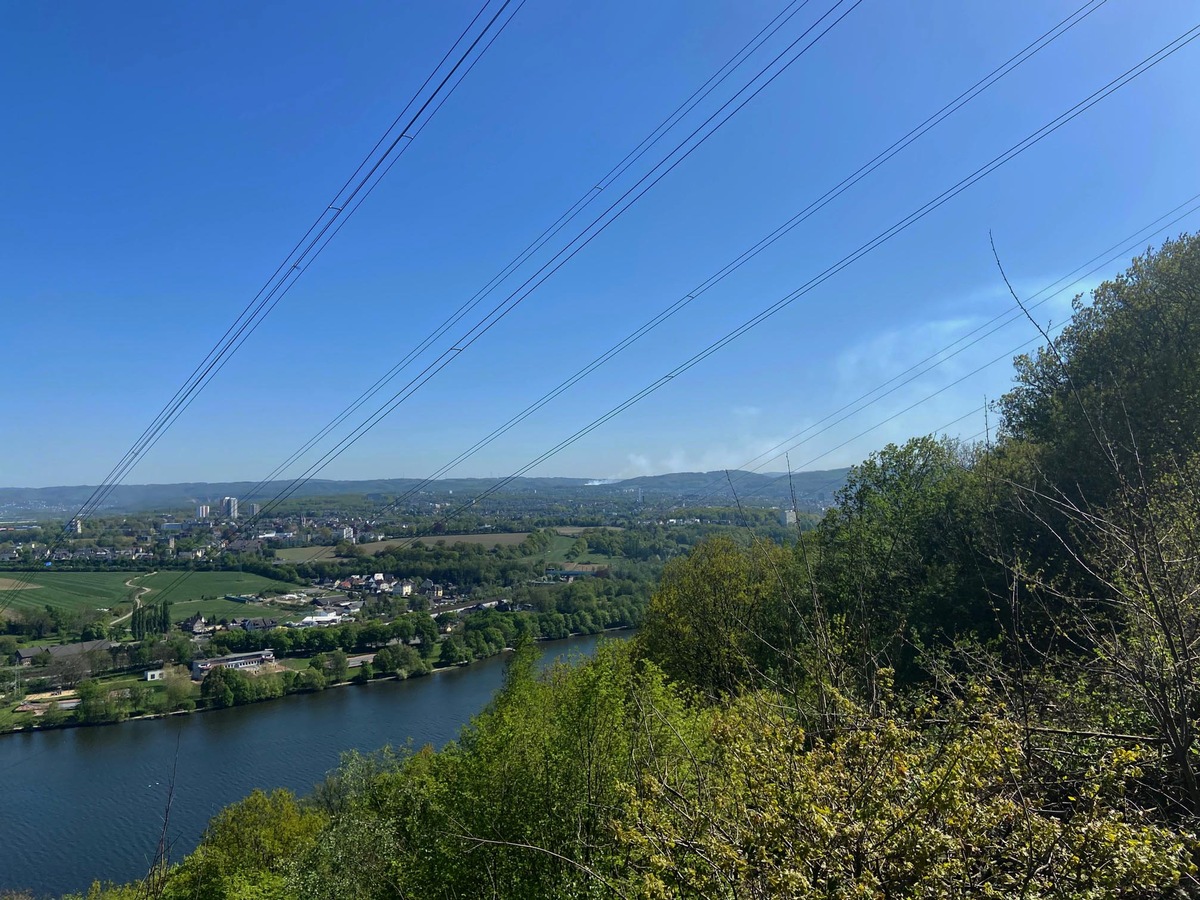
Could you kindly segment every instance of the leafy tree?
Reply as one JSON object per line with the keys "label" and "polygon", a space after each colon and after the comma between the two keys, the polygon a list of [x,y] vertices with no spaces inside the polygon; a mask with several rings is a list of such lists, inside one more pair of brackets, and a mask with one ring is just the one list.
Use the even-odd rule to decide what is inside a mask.
{"label": "leafy tree", "polygon": [[442,647],[442,659],[450,665],[464,665],[473,661],[474,655],[459,635],[451,634],[444,641]]}
{"label": "leafy tree", "polygon": [[234,705],[235,699],[233,688],[228,677],[231,672],[223,667],[213,667],[205,676],[201,685],[201,698],[212,708],[226,708]]}
{"label": "leafy tree", "polygon": [[758,630],[770,617],[767,608],[778,602],[774,572],[784,561],[777,547],[758,546],[748,551],[727,538],[713,538],[697,546],[689,557],[670,561],[663,571],[661,582],[651,601],[640,640],[646,654],[664,668],[668,675],[714,696],[739,690],[750,683],[753,675],[774,666],[764,651],[771,644]]}
{"label": "leafy tree", "polygon": [[80,703],[76,714],[79,721],[85,724],[96,724],[114,721],[119,717],[119,709],[107,686],[100,682],[86,679],[80,681],[76,688]]}
{"label": "leafy tree", "polygon": [[257,789],[246,799],[223,810],[210,823],[198,849],[169,874],[162,896],[167,900],[220,900],[249,897],[277,897],[285,895],[283,875],[292,859],[313,844],[324,820],[319,812],[301,807],[290,792],[278,788],[269,794]]}
{"label": "leafy tree", "polygon": [[327,661],[327,673],[330,683],[334,683],[346,680],[348,669],[347,655],[344,650],[338,648],[329,654]]}

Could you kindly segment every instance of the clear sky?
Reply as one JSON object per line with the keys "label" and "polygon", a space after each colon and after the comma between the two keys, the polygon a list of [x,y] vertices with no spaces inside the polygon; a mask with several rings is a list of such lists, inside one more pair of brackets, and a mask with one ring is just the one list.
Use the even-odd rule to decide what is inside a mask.
{"label": "clear sky", "polygon": [[[1,32],[3,214],[0,218],[0,487],[95,483],[103,477],[258,289],[478,8],[460,0],[288,2],[6,4]],[[669,0],[593,3],[528,0],[508,29],[294,290],[127,480],[131,483],[262,478],[488,280],[779,11],[783,0]],[[1042,288],[1200,191],[1196,84],[1200,84],[1200,40],[531,474],[603,477],[739,466],[1011,306],[988,249],[991,229],[1016,288],[1026,294]],[[682,295],[1080,5],[1084,0],[868,0],[477,344],[321,474],[333,478],[425,476]],[[1193,2],[1109,0],[1085,21],[650,335],[455,471],[458,475],[504,476],[784,295],[1200,21]],[[794,450],[792,465],[820,469],[854,462],[884,443],[935,429],[1002,393],[1011,381],[1010,351],[1036,335],[1019,321]],[[833,1],[813,0],[780,35],[790,41]],[[866,430],[997,357],[1005,358],[878,428]],[[1069,313],[1070,291],[1038,308],[1042,321],[1062,322]],[[985,427],[979,412],[949,430],[967,436]],[[1200,228],[1196,214],[1171,231]]]}

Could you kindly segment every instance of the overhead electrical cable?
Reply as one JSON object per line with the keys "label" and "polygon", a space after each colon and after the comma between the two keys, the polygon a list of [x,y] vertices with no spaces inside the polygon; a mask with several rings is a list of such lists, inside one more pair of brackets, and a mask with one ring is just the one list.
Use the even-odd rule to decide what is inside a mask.
{"label": "overhead electrical cable", "polygon": [[[1016,304],[1000,313],[807,427],[735,468],[728,487],[736,493],[738,486],[770,462],[795,450],[924,375],[1012,323],[1025,320],[1025,315]],[[1029,296],[1025,307],[1030,310],[1038,308],[1119,259],[1125,258],[1147,239],[1164,233],[1182,221],[1200,211],[1199,192],[1108,247],[1068,273]],[[877,422],[848,440],[808,460],[800,466],[802,470],[917,407],[983,370],[1013,355],[1036,341],[1030,339],[904,409]],[[690,505],[700,504],[725,492],[727,472],[714,476],[714,489],[684,501]],[[380,509],[377,516],[397,507],[431,482],[427,478]],[[162,591],[165,597],[190,576],[190,570],[185,570]],[[981,405],[933,431],[940,433],[965,418],[983,410]],[[314,562],[324,551],[318,549],[305,563]],[[791,475],[779,476],[771,484]]]}
{"label": "overhead electrical cable", "polygon": [[[864,0],[855,0],[819,33],[798,50],[780,67],[771,72],[772,67],[848,0],[838,0],[820,18],[764,68],[731,99],[724,103],[648,173],[641,178],[602,213],[570,244],[557,253],[520,286],[490,310],[430,363],[336,444],[292,481],[264,506],[264,512],[275,507],[344,452],[372,428],[480,339],[513,310],[541,284],[608,227],[625,211],[684,160],[840,22]],[[692,140],[723,113],[724,117],[696,140]],[[737,100],[749,90],[749,95]],[[755,82],[765,77],[756,87]]]}
{"label": "overhead electrical cable", "polygon": [[[754,472],[783,455],[786,444],[791,450],[811,439],[803,436],[812,432],[813,437],[821,434],[932,370],[957,356],[1011,324],[1025,320],[1025,313],[1014,304],[891,378],[768,449],[739,467],[739,471]],[[1038,308],[1115,261],[1124,258],[1145,240],[1147,229],[1153,234],[1163,232],[1200,210],[1200,194],[1196,194],[1163,216],[1094,257],[1071,273],[1031,295],[1025,309],[1032,310]],[[1163,225],[1158,223],[1186,206],[1190,208]],[[1050,293],[1046,293],[1064,281],[1064,286]],[[1103,256],[1105,260],[1093,266]],[[765,459],[759,466],[754,464]]]}
{"label": "overhead electrical cable", "polygon": [[1195,25],[1093,93],[909,214],[796,289],[678,365],[663,376],[643,388],[467,502],[459,506],[445,518],[452,518],[554,456],[678,377],[903,231],[957,195],[1033,146],[1081,114],[1171,56],[1200,36],[1200,25]]}
{"label": "overhead electrical cable", "polygon": [[[403,153],[411,143],[411,132],[431,105],[455,89],[462,79],[452,82],[484,38],[492,34],[497,22],[514,0],[503,0],[488,22],[460,53],[428,96],[421,96],[453,53],[469,36],[470,32],[493,1],[488,0],[410,100],[401,114],[301,238],[219,340],[95,492],[97,496],[81,509],[84,514],[103,500],[105,493],[115,485],[141,457],[148,442],[170,426],[183,402],[203,388],[229,357],[238,339],[265,316],[324,248],[322,239],[336,224],[349,218],[358,207],[354,203],[361,193],[373,186],[381,168],[398,152]],[[511,14],[498,28],[502,29],[513,19]],[[377,149],[391,137],[382,155]]]}
{"label": "overhead electrical cable", "polygon": [[[413,132],[428,123],[430,107],[436,111],[521,8],[526,0],[502,0],[481,29],[475,27],[493,5],[494,0],[487,0],[437,64],[385,133],[257,293],[166,404],[65,525],[50,550],[63,546],[69,522],[86,518],[98,508],[204,387],[211,381],[241,344],[272,310],[376,185],[381,177],[412,142]],[[24,583],[17,584],[0,606],[3,612]],[[475,53],[486,37],[482,52]],[[436,81],[432,91],[425,90]]]}
{"label": "overhead electrical cable", "polygon": [[[687,502],[701,504],[724,493],[727,487],[736,493],[738,486],[771,462],[790,453],[938,367],[1010,324],[1026,320],[1026,315],[1019,305],[1013,304],[1000,313],[803,429],[736,467],[733,476],[724,471],[714,475],[712,489]],[[1026,311],[1036,309],[1118,260],[1125,258],[1148,238],[1163,234],[1180,222],[1200,211],[1200,193],[1197,193],[1099,253],[1067,274],[1029,296],[1025,304]],[[894,415],[866,431],[802,464],[801,470],[898,416]],[[1015,350],[999,357],[967,376],[972,375],[1011,355]]]}
{"label": "overhead electrical cable", "polygon": [[[973,85],[783,224],[697,286],[597,357],[417,484],[394,502],[400,503],[455,468],[631,346],[751,260],[815,213],[1000,79],[1096,10],[1106,0],[1092,1],[1074,12]],[[278,468],[269,478],[279,473]]]}
{"label": "overhead electrical cable", "polygon": [[[264,517],[335,459],[490,329],[635,203],[826,35],[864,0],[837,0],[824,13],[651,168],[565,246],[515,290],[488,312],[452,345],[323,456],[290,482],[263,506],[260,517]],[[847,6],[811,40],[804,40],[848,1]],[[795,9],[802,9],[810,0],[804,0]]]}
{"label": "overhead electrical cable", "polygon": [[493,486],[451,514],[468,508],[563,449],[661,387],[764,320],[911,225],[962,191],[1029,148],[1083,112],[1194,40],[1200,27],[1195,26],[1064,113],[909,215],[796,290],[692,357],[652,384],[535,459],[512,475]]}
{"label": "overhead electrical cable", "polygon": [[[267,475],[250,489],[251,496],[277,478],[413,363],[437,340],[488,296],[594,202],[655,145],[741,66],[802,9],[807,6],[810,0],[792,0],[747,43],[666,117],[613,167],[578,198],[563,213],[472,296],[455,310],[411,351],[367,388],[360,395]],[[1107,0],[1091,0],[1102,3]]]}

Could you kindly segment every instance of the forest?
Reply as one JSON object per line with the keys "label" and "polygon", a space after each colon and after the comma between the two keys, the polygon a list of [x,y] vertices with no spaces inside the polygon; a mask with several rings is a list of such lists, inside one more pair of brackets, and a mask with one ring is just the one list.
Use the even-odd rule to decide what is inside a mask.
{"label": "forest", "polygon": [[972,445],[930,436],[885,447],[854,468],[821,521],[780,539],[711,536],[666,563],[635,640],[607,643],[590,662],[539,672],[523,646],[511,658],[505,688],[449,746],[351,755],[309,796],[258,792],[214,817],[199,848],[179,862],[159,859],[142,883],[93,888],[90,898],[485,898],[940,898],[944,897],[1147,898],[1200,895],[1200,238],[1184,235],[1134,260],[1124,273],[1076,301],[1071,324],[1036,352],[1014,360],[1014,387],[994,404],[995,431]]}

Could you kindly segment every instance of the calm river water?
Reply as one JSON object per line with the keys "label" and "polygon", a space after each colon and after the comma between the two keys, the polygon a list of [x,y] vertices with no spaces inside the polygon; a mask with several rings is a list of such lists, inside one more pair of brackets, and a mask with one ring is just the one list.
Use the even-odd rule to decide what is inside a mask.
{"label": "calm river water", "polygon": [[[411,681],[344,687],[252,706],[162,720],[136,721],[119,725],[0,736],[0,889],[26,889],[38,896],[85,890],[93,879],[127,881],[144,874],[157,846],[168,785],[178,746],[178,767],[170,831],[173,860],[194,849],[209,818],[222,807],[243,797],[255,788],[285,787],[304,794],[338,763],[340,753],[349,749],[373,750],[388,744],[441,745],[455,737],[460,727],[485,706],[502,682],[505,656]],[[544,662],[563,655],[592,654],[596,636],[544,644]]]}

